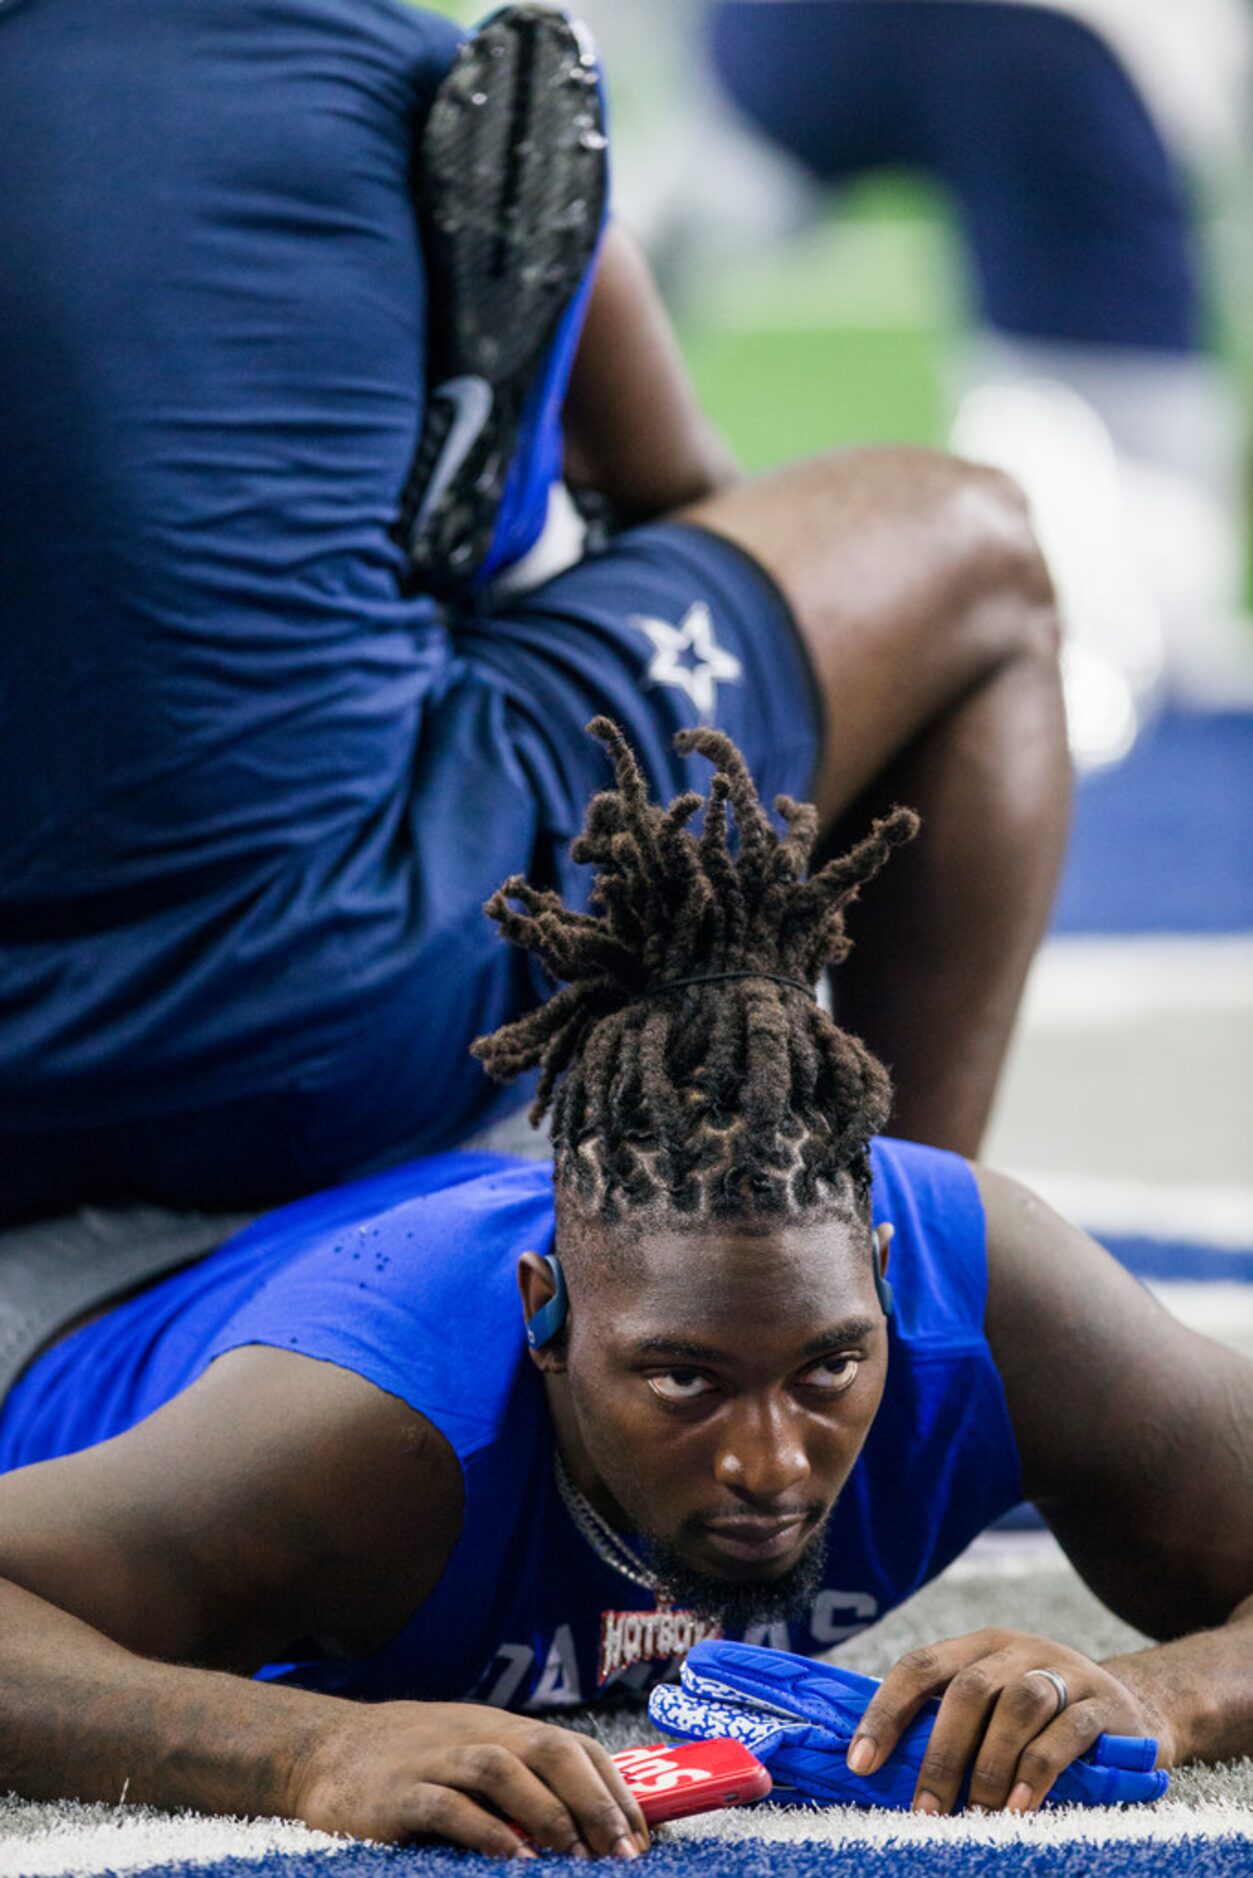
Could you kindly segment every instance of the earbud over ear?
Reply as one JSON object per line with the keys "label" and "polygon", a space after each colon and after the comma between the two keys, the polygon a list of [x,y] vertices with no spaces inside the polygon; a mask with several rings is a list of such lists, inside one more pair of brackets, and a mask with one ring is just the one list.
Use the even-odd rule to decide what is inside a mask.
{"label": "earbud over ear", "polygon": [[894,1296],[893,1289],[881,1270],[880,1247],[877,1233],[872,1231],[872,1268],[873,1280],[877,1296],[885,1318],[890,1319],[894,1314]]}
{"label": "earbud over ear", "polygon": [[[554,1283],[553,1297],[526,1321],[525,1334],[527,1345],[533,1351],[541,1349],[553,1341],[565,1328],[569,1311],[569,1299],[562,1267],[557,1255],[541,1255]],[[872,1235],[872,1270],[875,1289],[884,1317],[891,1318],[894,1312],[894,1297],[892,1288],[881,1271],[877,1236]]]}
{"label": "earbud over ear", "polygon": [[533,1351],[540,1349],[554,1340],[565,1327],[569,1309],[567,1289],[560,1261],[555,1255],[541,1255],[554,1283],[554,1296],[526,1321],[525,1334],[528,1347]]}

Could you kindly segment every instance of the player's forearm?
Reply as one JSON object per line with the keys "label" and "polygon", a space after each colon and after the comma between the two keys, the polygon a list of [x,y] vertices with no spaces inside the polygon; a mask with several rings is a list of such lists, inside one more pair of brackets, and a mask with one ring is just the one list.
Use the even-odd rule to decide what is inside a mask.
{"label": "player's forearm", "polygon": [[565,409],[568,479],[604,494],[627,522],[661,515],[698,500],[734,479],[739,472],[729,450],[702,412],[666,312],[642,254],[629,236],[615,226],[607,234]]}
{"label": "player's forearm", "polygon": [[1239,1606],[1225,1626],[1104,1662],[1104,1667],[1135,1691],[1161,1718],[1168,1734],[1170,1759],[1176,1763],[1196,1759],[1213,1762],[1253,1754],[1253,1601],[1252,1597]]}
{"label": "player's forearm", "polygon": [[298,1819],[315,1828],[390,1843],[439,1836],[500,1859],[531,1855],[520,1843],[529,1837],[546,1850],[633,1858],[648,1845],[645,1820],[602,1747],[528,1718],[466,1703],[358,1703],[139,1658],[80,1621],[0,1579],[0,1790],[32,1797],[143,1801],[167,1809]]}
{"label": "player's forearm", "polygon": [[118,1646],[84,1623],[6,1581],[0,1581],[0,1791],[12,1790],[29,1797],[116,1801],[124,1790],[130,1800],[166,1807],[248,1815],[292,1816],[299,1773],[334,1728],[345,1705],[338,1700],[252,1682],[241,1677],[147,1661]]}

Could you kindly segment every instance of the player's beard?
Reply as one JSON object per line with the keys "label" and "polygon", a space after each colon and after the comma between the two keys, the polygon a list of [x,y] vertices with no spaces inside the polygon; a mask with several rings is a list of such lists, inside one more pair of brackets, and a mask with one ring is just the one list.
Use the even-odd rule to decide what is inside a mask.
{"label": "player's beard", "polygon": [[733,1582],[694,1567],[664,1541],[648,1540],[644,1548],[649,1568],[659,1578],[659,1593],[677,1608],[694,1609],[719,1618],[725,1633],[734,1635],[754,1625],[785,1622],[807,1616],[824,1583],[826,1524],[824,1520],[795,1561],[784,1572],[768,1580]]}

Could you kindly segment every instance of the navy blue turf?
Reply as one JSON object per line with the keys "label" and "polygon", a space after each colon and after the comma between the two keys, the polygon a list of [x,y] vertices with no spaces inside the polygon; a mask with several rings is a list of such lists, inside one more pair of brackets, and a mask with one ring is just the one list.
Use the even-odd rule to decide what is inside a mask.
{"label": "navy blue turf", "polygon": [[[708,1841],[656,1845],[639,1868],[649,1878],[859,1878],[867,1872],[903,1878],[1092,1878],[1157,1878],[1166,1868],[1177,1878],[1247,1878],[1253,1863],[1253,1838],[1193,1838],[1170,1843],[1152,1842],[986,1845],[960,1843],[873,1847],[858,1843],[838,1847],[823,1843],[720,1842]],[[341,1852],[225,1860],[180,1868],[194,1878],[377,1878],[488,1878],[488,1874],[518,1875],[524,1865],[434,1848],[406,1850],[353,1846]],[[562,1869],[583,1870],[582,1863],[561,1861]],[[553,1870],[557,1861],[547,1858],[539,1870]]]}
{"label": "navy blue turf", "polygon": [[1171,712],[1148,728],[1130,757],[1120,766],[1087,779],[1079,787],[1073,836],[1054,928],[1060,933],[1221,933],[1253,930],[1253,713],[1189,714]]}
{"label": "navy blue turf", "polygon": [[1128,1270],[1143,1280],[1158,1282],[1227,1282],[1253,1284],[1253,1250],[1228,1250],[1180,1240],[1154,1239],[1146,1236],[1112,1235],[1098,1231],[1095,1235],[1103,1246]]}

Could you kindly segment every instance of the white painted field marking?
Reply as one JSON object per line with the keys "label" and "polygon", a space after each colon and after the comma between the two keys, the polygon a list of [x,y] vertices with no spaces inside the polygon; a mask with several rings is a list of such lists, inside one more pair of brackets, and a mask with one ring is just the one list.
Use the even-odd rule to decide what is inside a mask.
{"label": "white painted field marking", "polygon": [[1213,1283],[1150,1283],[1149,1288],[1168,1311],[1191,1330],[1235,1350],[1253,1361],[1253,1285]]}
{"label": "white painted field marking", "polygon": [[1086,1031],[1117,1028],[1169,1013],[1253,1015],[1253,936],[1239,935],[1122,935],[1115,937],[1066,937],[1050,940],[1039,954],[1029,979],[1022,1012],[1027,1031]]}
{"label": "white painted field marking", "polygon": [[137,1807],[106,1808],[66,1802],[32,1805],[0,1799],[0,1878],[66,1878],[70,1874],[106,1874],[161,1870],[191,1863],[207,1865],[225,1859],[261,1860],[277,1854],[342,1851],[355,1843],[280,1820],[239,1821],[187,1814],[172,1816]]}
{"label": "white painted field marking", "polygon": [[732,1809],[665,1827],[663,1842],[673,1839],[807,1843],[877,1847],[918,1844],[1055,1846],[1080,1843],[1172,1842],[1195,1837],[1209,1842],[1223,1838],[1253,1841],[1253,1808],[1239,1802],[1166,1800],[1153,1806],[1118,1808],[1060,1808],[1036,1815],[1016,1817],[1003,1814],[938,1818],[879,1809],[865,1811],[853,1807]]}
{"label": "white painted field marking", "polygon": [[1238,1251],[1253,1250],[1253,1186],[1224,1183],[1119,1179],[1022,1167],[1007,1169],[1063,1217],[1079,1224],[1099,1239],[1102,1234],[1140,1236],[1161,1241],[1176,1240],[1195,1245]]}

